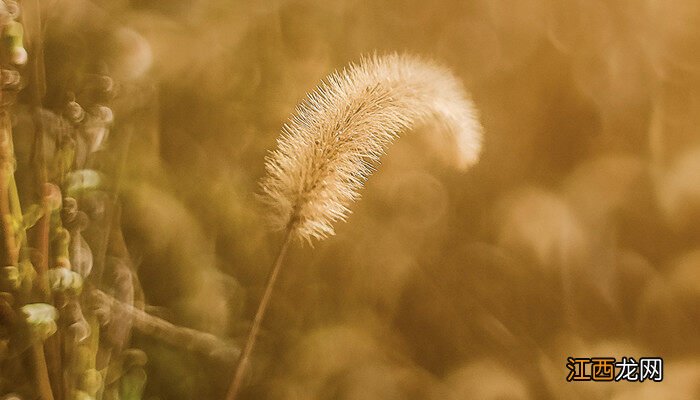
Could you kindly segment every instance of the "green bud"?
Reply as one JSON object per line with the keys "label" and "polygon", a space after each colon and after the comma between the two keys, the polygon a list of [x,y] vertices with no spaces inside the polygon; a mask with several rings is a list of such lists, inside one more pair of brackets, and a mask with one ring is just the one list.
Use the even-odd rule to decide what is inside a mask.
{"label": "green bud", "polygon": [[102,177],[100,173],[94,170],[86,169],[71,172],[67,175],[66,180],[67,194],[72,197],[83,191],[91,190],[99,188],[102,184]]}
{"label": "green bud", "polygon": [[58,317],[58,312],[53,306],[43,303],[32,303],[21,307],[21,312],[25,317],[31,336],[36,339],[42,341],[54,334],[57,330],[57,326],[56,321]]}
{"label": "green bud", "polygon": [[13,21],[9,21],[5,26],[3,33],[4,38],[11,52],[11,62],[16,65],[24,65],[27,61],[27,53],[23,46],[23,36],[24,32],[23,27],[19,22]]}
{"label": "green bud", "polygon": [[49,284],[52,291],[59,292],[66,292],[70,294],[79,294],[82,288],[83,281],[81,276],[77,273],[68,269],[69,268],[58,267],[60,268],[53,268],[48,271]]}

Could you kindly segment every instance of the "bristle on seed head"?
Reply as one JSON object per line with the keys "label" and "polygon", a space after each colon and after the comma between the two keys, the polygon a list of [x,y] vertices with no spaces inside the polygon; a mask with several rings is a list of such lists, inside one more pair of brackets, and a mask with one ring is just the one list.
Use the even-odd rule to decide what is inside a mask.
{"label": "bristle on seed head", "polygon": [[359,191],[376,166],[389,145],[403,132],[422,124],[437,123],[454,141],[458,169],[465,169],[477,162],[481,148],[482,132],[474,105],[459,81],[450,70],[416,57],[392,54],[394,55],[364,57],[358,64],[352,64],[342,71],[331,74],[299,105],[277,141],[277,147],[266,159],[266,175],[261,181],[262,199],[271,209],[271,221],[275,228],[290,229],[293,235],[302,240],[323,239],[334,234],[333,223],[346,218],[350,213],[349,205],[360,197]]}

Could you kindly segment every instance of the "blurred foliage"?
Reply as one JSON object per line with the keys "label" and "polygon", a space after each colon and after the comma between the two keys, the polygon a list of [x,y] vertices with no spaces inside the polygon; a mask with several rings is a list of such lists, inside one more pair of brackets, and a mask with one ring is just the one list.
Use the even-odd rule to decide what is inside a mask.
{"label": "blurred foliage", "polygon": [[[692,0],[614,0],[324,1],[306,0],[246,1],[150,0],[42,1],[46,94],[38,118],[32,108],[32,90],[39,85],[28,68],[20,71],[26,84],[12,115],[17,178],[25,214],[39,201],[30,158],[38,120],[45,131],[49,178],[63,190],[63,225],[71,234],[71,264],[114,297],[172,323],[240,343],[246,333],[279,238],[263,225],[264,213],[254,198],[266,155],[296,103],[326,74],[365,53],[402,51],[433,58],[451,67],[472,93],[486,134],[481,163],[466,173],[453,172],[438,161],[445,149],[424,128],[398,141],[369,182],[348,223],[336,226],[338,235],[312,248],[294,248],[274,298],[254,357],[247,399],[567,399],[700,398],[700,134],[700,4]],[[129,312],[110,311],[111,322],[103,321],[102,337],[119,353],[102,381],[123,399],[153,399],[221,398],[236,360],[198,353],[137,331],[130,333]],[[660,356],[665,359],[664,383],[614,384],[566,383],[565,357],[574,356]],[[34,273],[28,261],[2,269],[1,284],[14,290]],[[50,278],[51,288],[78,293],[79,279],[59,269]],[[94,366],[81,365],[80,394],[95,386]],[[53,145],[78,124],[83,139],[70,146]],[[78,336],[100,325],[74,315]],[[42,335],[54,328],[43,317],[33,329]],[[65,210],[68,196],[79,198],[79,210]],[[67,174],[66,157],[84,165]],[[110,234],[105,214],[122,230]],[[102,109],[107,92],[113,116]],[[1,340],[0,358],[8,345]]]}

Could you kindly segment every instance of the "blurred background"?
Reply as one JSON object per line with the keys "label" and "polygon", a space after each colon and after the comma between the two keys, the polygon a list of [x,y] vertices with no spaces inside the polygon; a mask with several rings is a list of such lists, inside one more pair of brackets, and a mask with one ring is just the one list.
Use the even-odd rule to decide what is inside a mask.
{"label": "blurred background", "polygon": [[[481,163],[463,174],[440,162],[446,150],[427,127],[403,136],[391,149],[367,184],[349,222],[337,226],[337,235],[314,247],[296,245],[291,251],[254,355],[250,386],[243,392],[248,399],[652,399],[700,399],[700,37],[700,3],[693,0],[586,0],[302,1],[146,0],[76,1],[54,0],[44,3],[48,107],[61,102],[66,90],[98,63],[121,85],[114,103],[114,128],[105,151],[125,157],[119,173],[123,233],[150,313],[177,324],[242,344],[281,237],[265,228],[264,211],[255,198],[266,155],[295,106],[325,75],[368,53],[406,52],[433,59],[451,68],[472,94],[486,133]],[[146,399],[222,399],[236,360],[201,356],[134,332],[131,343],[148,353]],[[664,383],[567,383],[566,356],[664,357]]]}

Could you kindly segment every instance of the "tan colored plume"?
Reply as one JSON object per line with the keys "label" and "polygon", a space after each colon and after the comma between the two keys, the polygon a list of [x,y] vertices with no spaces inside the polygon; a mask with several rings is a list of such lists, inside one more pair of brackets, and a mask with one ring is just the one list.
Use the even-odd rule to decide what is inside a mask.
{"label": "tan colored plume", "polygon": [[358,64],[352,64],[342,71],[331,74],[299,105],[277,141],[277,149],[272,151],[266,162],[267,175],[261,182],[264,202],[271,207],[273,224],[277,228],[291,230],[292,235],[303,240],[322,239],[334,234],[333,223],[346,218],[350,213],[349,204],[359,198],[359,191],[392,141],[405,131],[426,123],[434,123],[453,140],[457,155],[457,167],[465,169],[477,161],[480,153],[482,132],[473,103],[457,78],[448,69],[413,56],[394,55],[363,57]]}

